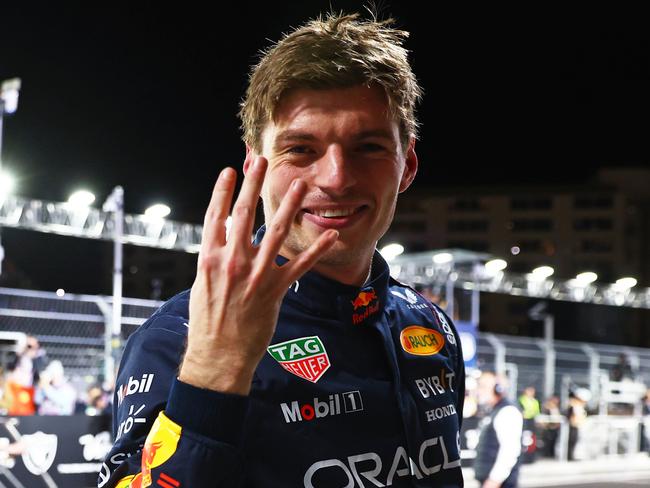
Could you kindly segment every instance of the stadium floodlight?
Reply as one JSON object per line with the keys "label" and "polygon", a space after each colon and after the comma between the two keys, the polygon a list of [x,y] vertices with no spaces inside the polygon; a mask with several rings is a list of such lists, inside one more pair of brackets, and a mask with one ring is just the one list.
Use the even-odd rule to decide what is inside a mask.
{"label": "stadium floodlight", "polygon": [[[19,78],[13,78],[2,82],[0,86],[0,176],[4,180],[0,180],[0,200],[4,199],[12,189],[10,184],[5,181],[3,176],[2,167],[2,152],[3,118],[4,114],[12,114],[17,110],[18,98],[21,82]],[[2,273],[2,262],[4,258],[4,250],[0,240],[0,276]]]}
{"label": "stadium floodlight", "polygon": [[404,246],[398,243],[391,243],[384,246],[379,252],[388,263],[404,252]]}
{"label": "stadium floodlight", "polygon": [[450,253],[446,252],[442,252],[434,255],[433,255],[432,259],[434,263],[439,265],[446,264],[447,264],[453,261],[453,255]]}
{"label": "stadium floodlight", "polygon": [[598,275],[595,273],[590,271],[586,271],[578,274],[575,279],[575,284],[579,286],[586,286],[592,283],[598,279]]}
{"label": "stadium floodlight", "polygon": [[529,277],[534,280],[542,281],[554,274],[554,269],[549,266],[541,266],[536,268],[530,273]]}
{"label": "stadium floodlight", "polygon": [[171,212],[170,206],[163,204],[158,203],[150,206],[145,210],[144,215],[149,218],[154,219],[162,219],[168,216]]}
{"label": "stadium floodlight", "polygon": [[487,274],[493,276],[504,270],[507,266],[507,262],[502,259],[493,259],[486,262],[484,266],[485,266],[485,270]]}
{"label": "stadium floodlight", "polygon": [[13,192],[15,185],[15,178],[9,173],[5,171],[0,171],[0,199],[4,198]]}
{"label": "stadium floodlight", "polygon": [[555,273],[552,267],[544,265],[536,268],[530,273],[525,275],[526,283],[526,288],[529,294],[539,297],[545,297],[549,294],[554,285],[548,278]]}
{"label": "stadium floodlight", "polygon": [[567,286],[569,287],[571,296],[574,301],[581,302],[593,298],[596,289],[595,286],[589,286],[597,280],[598,276],[596,273],[589,271],[579,273],[574,279],[567,281]]}
{"label": "stadium floodlight", "polygon": [[65,205],[70,213],[70,225],[77,229],[84,229],[91,211],[90,205],[95,201],[95,195],[87,190],[78,190],[71,194]]}
{"label": "stadium floodlight", "polygon": [[0,86],[0,112],[7,114],[13,114],[17,110],[19,93],[21,85],[21,80],[18,78],[13,78],[2,82]]}
{"label": "stadium floodlight", "polygon": [[613,287],[621,291],[627,291],[633,287],[637,285],[637,281],[635,278],[631,277],[625,277],[620,279],[619,279],[614,283]]}
{"label": "stadium floodlight", "polygon": [[90,206],[95,200],[95,196],[93,193],[86,190],[79,190],[72,193],[68,199],[68,204],[75,208],[85,208]]}

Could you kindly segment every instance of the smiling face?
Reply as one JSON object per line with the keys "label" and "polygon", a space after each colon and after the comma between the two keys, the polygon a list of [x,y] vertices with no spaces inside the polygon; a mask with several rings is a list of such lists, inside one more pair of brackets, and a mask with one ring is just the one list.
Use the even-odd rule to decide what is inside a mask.
{"label": "smiling face", "polygon": [[[361,284],[366,278],[376,243],[389,227],[393,217],[398,193],[405,190],[414,178],[417,165],[413,139],[406,150],[402,146],[397,122],[389,113],[387,99],[380,87],[356,86],[324,90],[296,89],[285,94],[279,103],[273,120],[267,124],[262,134],[261,155],[268,159],[269,165],[262,192],[266,222],[270,223],[293,179],[300,178],[307,184],[307,191],[302,207],[280,252],[290,258],[304,250],[325,230],[332,228],[339,230],[338,241],[319,262],[315,269],[325,275],[346,283]],[[245,171],[254,153],[250,148]]]}

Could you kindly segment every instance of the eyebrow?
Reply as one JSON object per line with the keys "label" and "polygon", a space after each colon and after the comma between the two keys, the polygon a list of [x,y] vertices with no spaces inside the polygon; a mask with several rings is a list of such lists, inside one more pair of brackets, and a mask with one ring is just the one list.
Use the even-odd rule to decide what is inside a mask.
{"label": "eyebrow", "polygon": [[305,132],[296,131],[292,130],[286,130],[279,133],[275,139],[273,146],[276,148],[281,145],[286,143],[293,142],[312,142],[316,140],[316,137],[312,134]]}
{"label": "eyebrow", "polygon": [[373,130],[369,130],[363,131],[355,135],[354,138],[356,140],[361,140],[371,138],[380,138],[393,140],[393,134],[391,131],[384,129],[375,129]]}
{"label": "eyebrow", "polygon": [[[276,148],[284,144],[292,142],[312,142],[317,140],[316,136],[308,132],[297,131],[293,130],[286,130],[279,133],[275,139],[273,146]],[[379,138],[391,140],[393,139],[393,135],[391,131],[384,129],[374,129],[362,131],[354,135],[353,138],[356,141],[372,138]]]}

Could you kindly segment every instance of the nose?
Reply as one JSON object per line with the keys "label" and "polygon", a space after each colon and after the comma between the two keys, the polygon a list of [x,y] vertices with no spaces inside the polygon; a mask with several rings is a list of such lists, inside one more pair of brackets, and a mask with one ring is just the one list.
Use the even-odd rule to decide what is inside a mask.
{"label": "nose", "polygon": [[325,193],[332,195],[343,195],[352,187],[356,184],[356,180],[353,163],[346,155],[344,149],[338,144],[332,144],[314,166],[316,174],[314,180],[315,185]]}

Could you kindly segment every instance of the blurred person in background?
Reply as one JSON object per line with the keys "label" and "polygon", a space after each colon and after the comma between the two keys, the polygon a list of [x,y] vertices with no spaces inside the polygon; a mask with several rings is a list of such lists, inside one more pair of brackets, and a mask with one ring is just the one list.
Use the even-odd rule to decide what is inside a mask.
{"label": "blurred person in background", "polygon": [[641,428],[641,451],[647,451],[650,456],[650,388],[648,388],[642,400],[642,412],[643,418]]}
{"label": "blurred person in background", "polygon": [[10,366],[13,372],[13,381],[26,387],[33,387],[38,384],[40,373],[44,370],[48,363],[46,352],[40,345],[39,341],[33,336],[28,336],[24,347],[15,357]]}
{"label": "blurred person in background", "polygon": [[35,403],[35,388],[38,383],[41,372],[45,369],[48,361],[45,351],[34,336],[27,336],[25,344],[23,348],[9,360],[8,365],[9,373],[7,379],[7,385],[8,401],[10,405],[8,409],[9,415],[32,415],[36,413],[37,407]]}
{"label": "blurred person in background", "polygon": [[523,426],[523,443],[525,447],[522,459],[522,463],[526,463],[533,462],[537,453],[537,443],[538,429],[535,421],[541,412],[540,403],[536,396],[536,388],[530,385],[524,389],[522,393],[518,398],[518,406],[522,412],[524,421]]}
{"label": "blurred person in background", "polygon": [[[555,457],[555,450],[561,424],[560,422],[550,421],[545,423],[542,433],[543,449],[543,456],[552,458]],[[542,414],[557,418],[561,417],[560,400],[558,396],[554,395],[547,399],[542,407]]]}
{"label": "blurred person in background", "polygon": [[575,460],[575,449],[579,439],[579,430],[586,420],[587,414],[586,405],[591,397],[589,390],[583,388],[579,388],[570,394],[569,401],[569,406],[566,413],[569,423],[568,457],[569,462]]}
{"label": "blurred person in background", "polygon": [[19,416],[34,415],[36,412],[36,407],[34,401],[34,388],[31,384],[26,387],[23,383],[25,376],[24,371],[17,370],[19,363],[19,356],[11,352],[8,363],[4,386],[3,405],[6,410],[6,414],[10,416]]}
{"label": "blurred person in background", "polygon": [[610,372],[610,380],[618,382],[626,380],[633,380],[633,372],[627,356],[625,353],[620,353],[616,364],[615,364]]}
{"label": "blurred person in background", "polygon": [[534,420],[540,413],[540,403],[536,397],[536,390],[533,386],[529,386],[524,389],[523,393],[519,396],[518,401],[522,411],[523,417],[526,420]]}
{"label": "blurred person in background", "polygon": [[516,488],[518,484],[518,477],[520,461],[522,432],[523,428],[523,417],[519,409],[507,399],[507,380],[491,372],[483,372],[478,380],[477,394],[479,405],[488,412],[480,424],[480,432],[476,457],[474,463],[475,477],[480,483],[481,488]]}
{"label": "blurred person in background", "polygon": [[83,413],[90,416],[105,415],[103,414],[110,415],[111,411],[110,395],[99,386],[97,385],[93,385],[88,389],[85,407]]}
{"label": "blurred person in background", "polygon": [[73,386],[70,384],[65,376],[63,365],[60,361],[56,360],[51,362],[41,374],[39,385],[36,391],[35,400],[38,405],[38,413],[41,415],[72,415],[74,412],[77,394]]}

